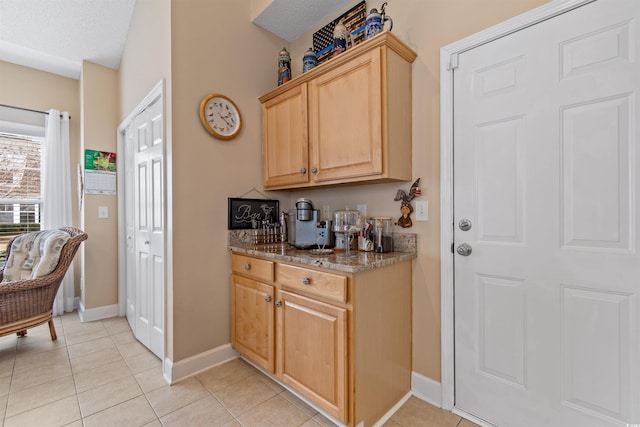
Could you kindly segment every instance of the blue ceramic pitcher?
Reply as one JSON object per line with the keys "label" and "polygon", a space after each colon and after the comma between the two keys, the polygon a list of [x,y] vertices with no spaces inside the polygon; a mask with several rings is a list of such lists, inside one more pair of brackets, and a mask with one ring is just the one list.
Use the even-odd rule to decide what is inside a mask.
{"label": "blue ceramic pitcher", "polygon": [[385,8],[388,2],[384,2],[381,7],[381,11],[382,12],[378,13],[377,9],[373,8],[367,16],[366,20],[365,31],[365,39],[368,39],[379,33],[383,31],[383,27],[385,22],[389,21],[389,31],[391,31],[393,26],[393,22],[391,18],[385,14]]}

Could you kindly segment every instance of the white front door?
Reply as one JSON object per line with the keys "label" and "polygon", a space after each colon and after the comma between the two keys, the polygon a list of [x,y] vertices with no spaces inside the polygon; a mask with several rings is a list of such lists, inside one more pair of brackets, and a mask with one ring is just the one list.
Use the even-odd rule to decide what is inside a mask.
{"label": "white front door", "polygon": [[640,66],[640,0],[599,0],[460,54],[454,73],[454,234],[456,254],[454,259],[455,293],[455,408],[502,427],[594,427],[640,425],[640,185]]}
{"label": "white front door", "polygon": [[125,177],[128,181],[125,185],[125,215],[127,235],[126,304],[126,314],[136,338],[160,358],[164,357],[164,328],[165,247],[164,192],[164,143],[162,98],[158,97],[145,110],[135,117],[125,133],[127,159],[125,159]]}

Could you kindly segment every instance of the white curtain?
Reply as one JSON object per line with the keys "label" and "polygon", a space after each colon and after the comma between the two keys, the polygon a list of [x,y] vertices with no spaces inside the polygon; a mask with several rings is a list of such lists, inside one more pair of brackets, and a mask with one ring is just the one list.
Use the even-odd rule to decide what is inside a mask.
{"label": "white curtain", "polygon": [[[69,114],[53,109],[48,111],[45,135],[43,173],[44,179],[42,229],[53,229],[65,226],[72,226],[71,179],[70,179]],[[67,311],[74,311],[74,286],[73,263],[69,268],[59,289],[53,308],[53,315],[60,315]]]}

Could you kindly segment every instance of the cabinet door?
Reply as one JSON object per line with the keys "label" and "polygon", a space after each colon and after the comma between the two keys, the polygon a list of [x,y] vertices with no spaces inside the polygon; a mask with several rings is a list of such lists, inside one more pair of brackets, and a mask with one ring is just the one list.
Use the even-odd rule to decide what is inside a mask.
{"label": "cabinet door", "polygon": [[278,344],[277,376],[285,383],[289,385],[340,421],[347,423],[347,388],[348,382],[346,370],[347,364],[347,310],[281,290],[277,295],[281,304],[276,313],[279,333]]}
{"label": "cabinet door", "polygon": [[263,162],[264,184],[265,188],[295,184],[307,183],[309,179],[308,164],[308,131],[307,108],[307,84],[301,84],[267,101],[262,105],[263,117]]}
{"label": "cabinet door", "polygon": [[233,347],[262,368],[270,372],[274,373],[274,287],[254,280],[232,274],[232,343]]}
{"label": "cabinet door", "polygon": [[383,174],[382,99],[381,68],[381,58],[380,49],[374,49],[309,82],[309,108],[311,160],[312,179],[318,182]]}

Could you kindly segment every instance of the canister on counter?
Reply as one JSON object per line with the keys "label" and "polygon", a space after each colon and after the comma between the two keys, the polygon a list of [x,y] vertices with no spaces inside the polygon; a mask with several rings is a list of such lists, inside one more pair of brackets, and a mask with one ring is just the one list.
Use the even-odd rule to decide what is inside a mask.
{"label": "canister on counter", "polygon": [[393,249],[393,222],[391,217],[371,217],[370,220],[373,224],[373,228],[371,232],[371,239],[373,243],[373,250],[376,252],[391,252]]}

